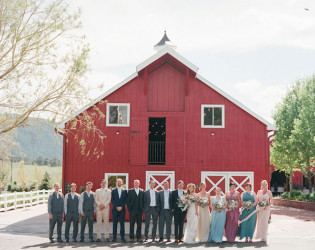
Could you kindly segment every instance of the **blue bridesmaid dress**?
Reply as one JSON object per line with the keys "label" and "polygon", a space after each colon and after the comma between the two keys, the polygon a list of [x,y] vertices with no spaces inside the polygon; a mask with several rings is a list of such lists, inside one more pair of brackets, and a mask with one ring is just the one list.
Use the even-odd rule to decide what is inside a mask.
{"label": "blue bridesmaid dress", "polygon": [[[256,213],[250,217],[247,221],[245,221],[240,225],[241,229],[240,235],[240,239],[247,238],[253,239],[254,230],[255,232],[257,214]],[[244,208],[240,217],[240,220],[242,220],[248,216],[248,215],[254,211],[255,211],[256,207],[255,206],[248,210]],[[245,202],[250,200],[251,201],[254,203],[255,201],[254,196],[247,192],[246,191],[243,195],[243,201]]]}
{"label": "blue bridesmaid dress", "polygon": [[[212,210],[212,216],[210,228],[210,232],[208,240],[208,242],[214,242],[221,243],[223,237],[226,220],[226,214],[225,210],[220,211],[214,210]],[[212,201],[213,204],[218,203],[218,201],[216,197],[214,197]],[[224,203],[224,199],[225,198],[221,197],[221,202]]]}

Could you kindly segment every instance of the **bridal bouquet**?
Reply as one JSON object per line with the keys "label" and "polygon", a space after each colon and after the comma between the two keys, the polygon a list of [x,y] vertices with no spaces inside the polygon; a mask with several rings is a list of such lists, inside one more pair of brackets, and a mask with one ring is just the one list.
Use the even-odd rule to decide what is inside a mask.
{"label": "bridal bouquet", "polygon": [[233,200],[229,200],[227,205],[229,210],[233,210],[237,209],[239,204],[238,203],[237,201]]}
{"label": "bridal bouquet", "polygon": [[200,198],[197,200],[197,204],[202,207],[208,206],[209,204],[209,203],[208,199],[204,197],[205,198]]}
{"label": "bridal bouquet", "polygon": [[260,201],[259,200],[258,205],[260,208],[264,208],[270,205],[270,202],[266,200],[262,200],[264,201]]}
{"label": "bridal bouquet", "polygon": [[254,203],[251,201],[246,201],[243,203],[243,207],[248,210],[252,208]]}
{"label": "bridal bouquet", "polygon": [[224,209],[225,206],[223,202],[219,201],[219,202],[213,204],[213,206],[215,209],[216,210],[220,211],[219,212]]}
{"label": "bridal bouquet", "polygon": [[195,198],[193,198],[195,197],[188,194],[184,194],[186,195],[182,195],[179,199],[178,197],[178,205],[182,206],[183,207],[182,210],[183,211],[187,210],[191,204],[196,202]]}

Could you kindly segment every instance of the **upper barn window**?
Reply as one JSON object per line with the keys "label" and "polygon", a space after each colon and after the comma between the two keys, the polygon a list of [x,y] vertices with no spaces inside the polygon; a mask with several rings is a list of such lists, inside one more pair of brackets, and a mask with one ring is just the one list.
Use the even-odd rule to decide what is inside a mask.
{"label": "upper barn window", "polygon": [[106,126],[125,127],[129,127],[130,123],[130,104],[128,103],[107,103],[106,118]]}
{"label": "upper barn window", "polygon": [[224,105],[201,105],[201,127],[204,128],[224,128],[225,126],[225,116]]}

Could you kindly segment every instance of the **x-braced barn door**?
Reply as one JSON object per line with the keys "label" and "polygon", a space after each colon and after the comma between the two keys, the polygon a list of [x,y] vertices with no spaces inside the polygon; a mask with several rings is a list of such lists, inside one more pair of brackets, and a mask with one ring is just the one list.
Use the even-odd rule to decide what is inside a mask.
{"label": "x-braced barn door", "polygon": [[129,149],[130,155],[130,164],[133,165],[147,165],[148,159],[148,119],[146,118],[133,118],[131,119],[130,128],[130,145]]}
{"label": "x-braced barn door", "polygon": [[175,171],[146,171],[146,189],[149,189],[149,182],[152,180],[154,180],[156,184],[155,189],[155,190],[159,191],[163,190],[163,182],[165,181],[169,182],[170,186],[169,186],[171,190],[174,190],[175,184]]}

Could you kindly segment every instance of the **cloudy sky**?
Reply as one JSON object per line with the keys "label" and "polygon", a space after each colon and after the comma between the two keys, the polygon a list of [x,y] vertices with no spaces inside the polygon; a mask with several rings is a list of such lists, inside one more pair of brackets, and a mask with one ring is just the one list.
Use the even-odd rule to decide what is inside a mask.
{"label": "cloudy sky", "polygon": [[[207,0],[203,1],[193,0],[126,1],[114,0],[71,0],[71,8],[81,7],[82,15],[83,31],[86,35],[91,48],[90,64],[92,69],[87,82],[91,89],[103,83],[105,91],[135,72],[136,66],[154,54],[153,46],[162,38],[165,29],[172,42],[178,47],[176,51],[200,68],[198,73],[219,87],[249,108],[267,120],[272,121],[272,112],[276,103],[280,101],[288,86],[294,83],[298,78],[310,75],[315,72],[315,1],[291,0],[265,0],[261,1],[249,0]],[[99,91],[91,91],[90,98],[95,98],[99,95]]]}

